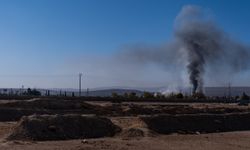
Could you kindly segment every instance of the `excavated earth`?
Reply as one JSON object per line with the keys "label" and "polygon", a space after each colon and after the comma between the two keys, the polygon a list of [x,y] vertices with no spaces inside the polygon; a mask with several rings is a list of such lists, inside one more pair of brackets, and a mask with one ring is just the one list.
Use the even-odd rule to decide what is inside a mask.
{"label": "excavated earth", "polygon": [[52,149],[60,149],[64,150],[73,149],[79,150],[90,149],[109,149],[113,150],[118,149],[136,149],[140,150],[145,149],[184,149],[188,150],[195,149],[232,149],[236,150],[241,149],[250,149],[250,106],[240,106],[235,103],[178,103],[156,102],[132,102],[114,103],[102,101],[90,101],[38,98],[29,100],[1,100],[0,105],[0,149]]}

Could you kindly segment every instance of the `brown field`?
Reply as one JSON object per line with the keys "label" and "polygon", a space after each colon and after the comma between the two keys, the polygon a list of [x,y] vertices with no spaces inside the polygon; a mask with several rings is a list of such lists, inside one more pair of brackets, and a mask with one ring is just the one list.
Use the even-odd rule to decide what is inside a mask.
{"label": "brown field", "polygon": [[[237,104],[213,103],[163,103],[159,102],[155,103],[151,102],[127,102],[114,104],[109,102],[84,102],[80,100],[41,99],[34,99],[32,100],[20,100],[16,101],[10,100],[2,100],[0,104],[0,149],[9,150],[14,149],[18,150],[20,149],[31,150],[35,149],[40,150],[96,150],[102,149],[107,150],[164,150],[168,149],[173,150],[211,150],[222,149],[233,150],[250,149],[250,127],[249,106],[238,106]],[[84,138],[61,140],[33,140],[29,139],[11,140],[7,140],[7,137],[15,131],[20,122],[20,118],[24,116],[32,115],[35,114],[47,114],[51,115],[58,114],[64,115],[65,114],[93,114],[110,119],[113,123],[122,129],[113,136],[109,137],[91,138]],[[170,133],[161,133],[162,129],[169,129]],[[159,119],[158,116],[164,116]]]}

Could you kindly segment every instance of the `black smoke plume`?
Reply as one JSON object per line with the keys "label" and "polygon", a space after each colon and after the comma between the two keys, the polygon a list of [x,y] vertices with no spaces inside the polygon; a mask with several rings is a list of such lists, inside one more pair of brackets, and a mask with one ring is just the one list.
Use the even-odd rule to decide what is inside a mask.
{"label": "black smoke plume", "polygon": [[205,18],[204,14],[202,12],[199,7],[195,6],[185,6],[177,17],[175,24],[175,35],[177,39],[182,46],[182,50],[187,53],[187,59],[188,63],[187,68],[189,75],[190,82],[193,86],[193,93],[198,92],[202,92],[203,86],[203,75],[205,71],[205,66],[208,61],[212,61],[212,59],[218,59],[215,57],[219,56],[219,53],[223,53],[223,49],[221,43],[223,39],[223,34],[214,24],[214,23]]}
{"label": "black smoke plume", "polygon": [[172,66],[178,62],[182,62],[182,65],[186,66],[189,77],[190,82],[193,87],[193,93],[199,92],[203,92],[204,75],[208,69],[216,74],[216,70],[217,71],[225,72],[231,70],[233,73],[248,69],[249,63],[249,52],[250,48],[241,43],[230,38],[224,31],[219,28],[209,16],[199,6],[188,5],[183,7],[179,14],[178,14],[174,23],[174,36],[173,40],[166,45],[157,47],[149,47],[145,48],[141,47],[140,48],[136,47],[132,48],[130,56],[132,55],[140,62],[155,62],[160,64],[164,66]]}

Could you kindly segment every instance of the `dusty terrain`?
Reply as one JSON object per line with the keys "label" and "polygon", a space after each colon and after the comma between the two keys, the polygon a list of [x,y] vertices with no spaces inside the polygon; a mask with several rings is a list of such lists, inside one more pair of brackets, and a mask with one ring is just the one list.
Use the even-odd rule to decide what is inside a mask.
{"label": "dusty terrain", "polygon": [[[34,103],[24,102],[8,101],[0,103],[0,108],[5,110],[5,117],[2,117],[4,114],[0,115],[1,123],[0,121],[0,149],[12,150],[13,149],[19,150],[20,149],[31,150],[35,149],[40,150],[95,150],[103,149],[110,150],[143,150],[147,149],[152,150],[174,150],[172,149],[181,150],[219,150],[223,149],[232,150],[250,149],[250,131],[243,131],[223,132],[204,134],[198,132],[190,134],[182,134],[178,133],[166,134],[160,134],[153,131],[148,128],[146,123],[139,117],[144,115],[167,114],[198,114],[202,113],[206,114],[241,113],[249,112],[249,106],[239,106],[236,104],[218,104],[194,103],[190,104],[160,103],[134,103],[114,104],[107,102],[90,102],[86,105],[80,102],[75,102],[71,106],[67,101],[67,105],[62,104],[61,102],[60,107],[56,103],[43,101],[46,104],[41,104],[38,100]],[[39,113],[44,114],[47,112],[50,114],[62,113],[91,114],[95,113],[99,115],[105,116],[111,120],[116,125],[123,129],[118,133],[113,137],[107,137],[91,139],[81,139],[54,141],[43,141],[21,140],[6,140],[6,138],[13,130],[19,120],[20,116],[16,114],[16,110],[25,114]]]}
{"label": "dusty terrain", "polygon": [[[135,137],[125,136],[121,133],[121,134],[114,137],[93,139],[86,139],[59,141],[44,141],[40,142],[34,141],[7,141],[3,139],[9,132],[13,126],[15,122],[6,122],[0,124],[0,130],[2,139],[0,143],[0,149],[10,150],[14,149],[19,150],[59,150],[120,150],[143,150],[147,149],[156,150],[194,150],[192,149],[201,150],[219,150],[223,149],[232,150],[246,150],[250,149],[250,131],[237,132],[217,133],[204,134],[194,135],[183,135],[179,134],[165,135],[161,135],[154,133],[150,133],[146,132],[145,136],[139,136]],[[132,126],[133,127],[140,127],[143,129],[143,124],[136,119],[118,118],[113,118],[113,121],[121,125],[125,128]]]}

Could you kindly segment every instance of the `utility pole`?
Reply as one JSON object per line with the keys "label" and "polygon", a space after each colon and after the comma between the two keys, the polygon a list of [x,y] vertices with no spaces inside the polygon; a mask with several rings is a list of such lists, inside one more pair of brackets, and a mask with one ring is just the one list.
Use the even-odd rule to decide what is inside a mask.
{"label": "utility pole", "polygon": [[231,99],[231,83],[229,81],[228,88],[228,95],[230,101]]}
{"label": "utility pole", "polygon": [[86,95],[88,98],[89,94],[89,88],[87,88]]}
{"label": "utility pole", "polygon": [[81,87],[82,77],[82,73],[79,73],[79,96],[81,96]]}
{"label": "utility pole", "polygon": [[22,85],[21,94],[22,95],[24,95],[24,85]]}

